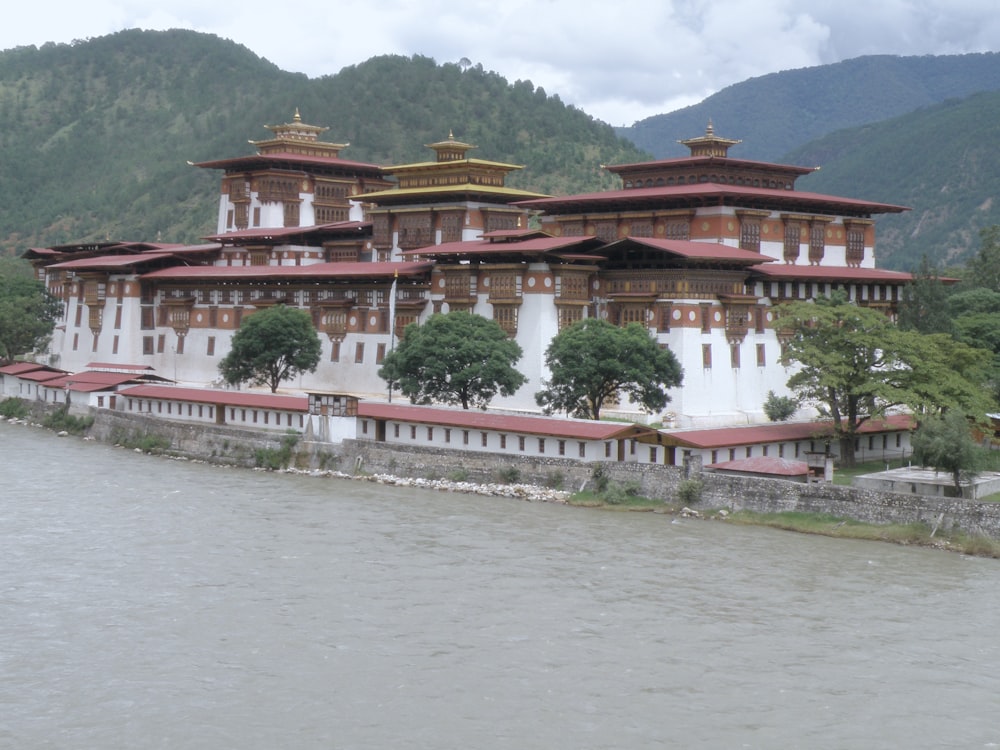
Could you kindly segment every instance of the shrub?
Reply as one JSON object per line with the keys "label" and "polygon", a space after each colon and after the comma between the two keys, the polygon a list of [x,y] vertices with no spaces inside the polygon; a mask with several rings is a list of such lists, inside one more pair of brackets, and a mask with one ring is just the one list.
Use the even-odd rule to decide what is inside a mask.
{"label": "shrub", "polygon": [[686,479],[679,484],[677,494],[680,501],[686,505],[691,505],[700,502],[704,486],[701,480],[693,479]]}
{"label": "shrub", "polygon": [[763,405],[764,412],[770,422],[787,421],[796,411],[799,405],[798,400],[792,397],[786,396],[777,396],[773,390],[770,390]]}
{"label": "shrub", "polygon": [[454,482],[469,482],[469,471],[464,468],[459,468],[450,472],[447,476],[447,480]]}
{"label": "shrub", "polygon": [[11,397],[0,402],[0,416],[10,419],[23,419],[27,417],[30,412],[26,403],[23,399]]}
{"label": "shrub", "polygon": [[496,473],[497,481],[508,484],[514,484],[519,482],[521,477],[519,469],[516,466],[510,465],[497,469]]}
{"label": "shrub", "polygon": [[94,422],[94,418],[90,416],[84,417],[79,417],[69,414],[68,407],[64,407],[48,414],[42,421],[42,425],[47,428],[59,432],[64,431],[68,433],[77,435],[85,433],[91,426]]}
{"label": "shrub", "polygon": [[559,471],[555,471],[547,473],[545,481],[545,486],[550,489],[559,490],[563,488],[565,481],[565,477],[563,473]]}
{"label": "shrub", "polygon": [[607,474],[605,467],[601,464],[597,464],[592,468],[591,476],[594,483],[594,490],[598,493],[603,493],[608,489],[610,480]]}

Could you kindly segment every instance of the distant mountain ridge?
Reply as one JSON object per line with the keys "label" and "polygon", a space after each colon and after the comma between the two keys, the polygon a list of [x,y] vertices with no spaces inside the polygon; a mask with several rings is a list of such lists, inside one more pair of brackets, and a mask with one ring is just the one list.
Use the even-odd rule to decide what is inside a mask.
{"label": "distant mountain ridge", "polygon": [[240,45],[211,35],[182,30],[154,31],[131,30],[68,45],[51,44],[0,51],[0,252],[13,253],[32,246],[107,239],[194,242],[215,230],[220,173],[189,166],[195,162],[254,153],[247,140],[268,138],[265,126],[289,121],[297,108],[307,123],[329,127],[328,140],[352,144],[342,154],[344,159],[388,165],[428,159],[426,146],[449,135],[476,145],[476,156],[525,166],[511,175],[510,185],[549,194],[608,188],[615,182],[599,165],[649,158],[610,127],[525,81],[511,83],[479,66],[439,65],[427,57],[380,56],[332,75],[314,79],[283,71]]}
{"label": "distant mountain ridge", "polygon": [[1000,52],[944,56],[866,56],[831,64],[767,74],[727,87],[697,104],[673,112],[645,118],[629,127],[616,128],[618,133],[658,158],[686,155],[686,149],[675,141],[690,134],[702,132],[711,119],[718,134],[744,141],[732,151],[737,157],[775,162],[804,144],[838,130],[869,124],[979,92],[1000,90]]}
{"label": "distant mountain ridge", "polygon": [[249,140],[269,137],[263,126],[287,121],[298,107],[305,122],[329,127],[328,140],[351,143],[343,158],[388,165],[428,159],[427,145],[453,135],[477,146],[476,157],[525,165],[508,179],[511,186],[555,195],[618,187],[617,179],[599,166],[687,154],[677,140],[701,135],[710,119],[718,136],[743,140],[729,154],[738,158],[822,167],[799,181],[798,188],[912,207],[905,215],[878,217],[878,264],[891,268],[913,269],[924,255],[940,263],[960,263],[978,248],[978,229],[1000,223],[997,179],[1000,174],[1000,53],[934,57],[871,56],[829,65],[771,74],[728,87],[697,105],[616,130],[526,81],[511,82],[479,65],[439,64],[427,57],[382,56],[317,79],[283,71],[241,45],[210,35],[180,30],[157,32],[132,30],[73,44],[18,48],[0,53],[0,253],[16,253],[28,247],[107,239],[194,242],[214,232],[220,173],[191,167],[188,163],[251,154]]}

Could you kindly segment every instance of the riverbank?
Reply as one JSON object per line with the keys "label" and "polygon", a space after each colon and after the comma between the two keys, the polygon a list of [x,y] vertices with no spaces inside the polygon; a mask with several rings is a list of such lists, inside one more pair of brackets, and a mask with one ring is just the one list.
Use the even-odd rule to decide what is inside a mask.
{"label": "riverbank", "polygon": [[[437,476],[409,476],[394,471],[364,470],[371,461],[373,446],[361,446],[362,452],[331,457],[352,467],[353,471],[323,468],[264,468],[243,462],[221,460],[223,456],[182,454],[173,450],[170,440],[144,430],[141,440],[118,441],[112,436],[124,434],[121,430],[102,433],[105,442],[130,450],[180,460],[325,478],[347,479],[397,486],[553,503],[610,511],[649,512],[701,519],[770,527],[802,533],[925,547],[983,557],[1000,558],[1000,541],[984,534],[968,533],[954,523],[943,524],[944,513],[929,507],[920,509],[923,516],[937,513],[937,524],[919,518],[911,522],[872,523],[860,518],[825,511],[835,503],[814,503],[817,492],[850,492],[850,488],[814,488],[812,497],[801,494],[801,486],[754,480],[751,492],[741,496],[740,491],[748,486],[746,479],[736,486],[710,474],[702,474],[700,479],[665,482],[655,471],[673,467],[647,467],[647,475],[616,475],[616,470],[634,471],[634,466],[602,466],[597,479],[606,478],[603,489],[583,489],[588,482],[545,466],[545,472],[523,472],[510,465],[498,473],[504,481],[466,481],[467,468],[452,472],[451,479]],[[860,517],[886,500],[878,496],[864,505],[864,499],[872,493],[852,493],[852,506]],[[70,434],[29,418],[9,418],[8,423],[49,429],[62,437]],[[393,468],[407,468],[410,464],[397,452],[384,463]],[[567,481],[575,481],[580,490],[572,493],[561,487]],[[788,492],[797,491],[798,502],[787,504]],[[543,481],[517,481],[525,473]],[[658,488],[661,496],[650,496],[649,487]],[[593,479],[590,467],[584,467],[588,479]],[[688,492],[693,481],[698,486],[695,493]],[[911,504],[912,498],[897,496]]]}

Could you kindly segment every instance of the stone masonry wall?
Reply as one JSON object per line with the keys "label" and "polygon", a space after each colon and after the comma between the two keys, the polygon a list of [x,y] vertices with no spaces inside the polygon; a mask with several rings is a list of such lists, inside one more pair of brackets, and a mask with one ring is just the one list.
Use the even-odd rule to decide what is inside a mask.
{"label": "stone masonry wall", "polygon": [[[934,498],[826,484],[806,484],[774,479],[705,473],[696,459],[683,467],[611,462],[585,463],[565,458],[510,456],[456,451],[439,448],[391,446],[369,441],[348,440],[338,445],[322,442],[298,441],[294,465],[301,469],[316,469],[434,479],[460,478],[473,483],[518,482],[574,491],[593,486],[596,467],[613,483],[635,485],[640,495],[677,503],[679,487],[687,479],[702,481],[701,499],[697,507],[755,511],[764,513],[794,511],[828,514],[874,524],[918,522],[1000,538],[1000,504],[953,498]],[[157,435],[170,440],[171,452],[213,462],[253,467],[256,449],[280,449],[285,434],[225,427],[181,424],[151,417],[96,410],[90,435],[108,443],[125,436]]]}

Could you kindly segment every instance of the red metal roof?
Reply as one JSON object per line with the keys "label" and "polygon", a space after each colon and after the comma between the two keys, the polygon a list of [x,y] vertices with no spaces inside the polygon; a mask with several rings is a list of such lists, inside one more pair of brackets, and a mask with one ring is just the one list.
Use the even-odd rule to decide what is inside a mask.
{"label": "red metal roof", "polygon": [[175,256],[172,252],[144,252],[136,254],[120,255],[109,255],[77,259],[56,263],[47,267],[51,269],[116,269],[138,265]]}
{"label": "red metal roof", "polygon": [[661,239],[645,237],[628,237],[614,241],[600,250],[606,252],[622,244],[633,243],[656,249],[691,260],[730,261],[744,263],[753,263],[770,262],[774,259],[759,253],[728,245],[721,244],[716,242],[705,242]]}
{"label": "red metal roof", "polygon": [[65,371],[48,369],[26,371],[17,375],[18,379],[41,383],[47,383],[57,378],[65,377]]}
{"label": "red metal roof", "polygon": [[[299,165],[330,167],[376,174],[382,176],[383,168],[379,165],[342,159],[338,157],[327,157],[288,153],[278,153],[256,154],[247,156],[193,163],[193,166],[215,169],[231,169],[236,168],[241,170],[260,169],[275,164],[282,165],[287,168]],[[362,195],[357,198],[363,199]]]}
{"label": "red metal roof", "polygon": [[44,370],[58,374],[62,372],[41,364],[32,362],[15,362],[15,363],[0,367],[0,374],[9,375],[20,375],[24,373],[40,370]]}
{"label": "red metal roof", "polygon": [[452,409],[363,401],[358,404],[358,416],[370,418],[504,432],[544,435],[559,438],[572,438],[590,440],[602,440],[645,435],[656,435],[656,431],[643,425],[586,420],[574,420],[550,417],[516,416],[473,410]]}
{"label": "red metal roof", "polygon": [[832,281],[908,283],[913,280],[911,273],[872,268],[813,265],[798,265],[774,263],[765,266],[753,266],[750,271],[773,280],[784,280],[795,281],[804,280]]}
{"label": "red metal roof", "polygon": [[372,225],[370,223],[354,221],[346,221],[320,225],[291,227],[260,227],[237,230],[203,237],[207,239],[223,242],[234,240],[270,240],[298,236],[323,235],[333,233],[357,233],[367,229]]}
{"label": "red metal roof", "polygon": [[230,280],[235,279],[290,278],[299,279],[328,278],[341,279],[364,278],[391,278],[395,276],[417,276],[427,272],[434,266],[433,262],[410,261],[406,262],[340,262],[320,263],[295,266],[180,266],[158,270],[142,275],[143,279],[191,280],[196,279]]}
{"label": "red metal roof", "polygon": [[642,171],[672,166],[691,166],[714,163],[720,166],[728,166],[757,169],[769,172],[778,171],[801,175],[812,174],[817,168],[740,159],[730,157],[702,156],[684,156],[652,161],[615,165],[610,165],[606,168],[612,173]]}
{"label": "red metal roof", "polygon": [[156,368],[147,365],[135,364],[115,363],[93,362],[86,365],[89,368],[97,370],[101,369],[110,370],[118,370],[136,372],[141,372],[152,371]]}
{"label": "red metal roof", "polygon": [[136,374],[131,374],[97,371],[84,371],[79,373],[67,374],[55,379],[45,381],[44,386],[52,388],[66,388],[76,391],[90,391],[113,388],[131,382],[136,382],[137,378]]}
{"label": "red metal roof", "polygon": [[512,205],[523,207],[549,209],[564,208],[568,209],[589,204],[613,203],[621,205],[659,203],[674,201],[694,200],[699,205],[705,205],[707,201],[715,202],[721,199],[728,199],[735,204],[735,199],[747,199],[753,206],[768,203],[779,205],[798,204],[829,208],[841,208],[864,213],[899,213],[910,209],[902,206],[801,191],[728,185],[707,182],[695,184],[612,190],[558,197],[543,198],[520,201]]}
{"label": "red metal roof", "polygon": [[572,236],[556,237],[548,235],[541,235],[518,241],[500,242],[484,240],[474,240],[450,242],[414,250],[404,251],[403,255],[435,256],[440,255],[485,255],[551,252],[565,248],[597,246],[604,242],[592,236]]}
{"label": "red metal roof", "polygon": [[712,464],[705,467],[714,470],[780,476],[802,476],[809,474],[809,468],[807,462],[775,457],[760,456]]}
{"label": "red metal roof", "polygon": [[129,397],[162,400],[185,401],[227,406],[306,412],[308,408],[308,397],[245,391],[213,389],[203,389],[173,386],[153,385],[139,385],[119,391],[121,395]]}
{"label": "red metal roof", "polygon": [[[822,440],[830,438],[833,434],[833,422],[819,422],[773,423],[762,425],[694,430],[663,431],[665,443],[701,449],[707,449],[813,439]],[[916,425],[911,415],[899,414],[878,420],[864,422],[858,432],[865,434],[910,430]]]}

